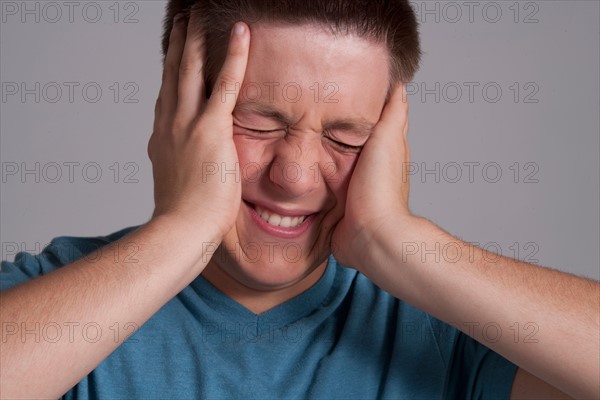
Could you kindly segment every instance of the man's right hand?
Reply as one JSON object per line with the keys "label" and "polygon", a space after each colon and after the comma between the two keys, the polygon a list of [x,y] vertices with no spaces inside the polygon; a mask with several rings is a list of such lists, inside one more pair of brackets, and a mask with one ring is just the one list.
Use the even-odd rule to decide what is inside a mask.
{"label": "man's right hand", "polygon": [[[227,57],[210,99],[205,99],[203,78],[204,46],[202,38],[186,32],[185,19],[173,27],[160,94],[157,102],[154,130],[148,148],[154,171],[156,208],[151,220],[122,238],[49,273],[2,292],[0,307],[0,323],[21,327],[76,324],[80,327],[92,321],[103,332],[109,332],[115,325],[139,327],[200,274],[208,261],[203,243],[219,241],[232,228],[241,203],[241,183],[230,171],[237,167],[237,153],[232,137],[232,113],[243,78],[247,62],[250,36],[248,26],[231,40]],[[92,344],[82,335],[63,335],[60,340],[23,340],[21,335],[14,334],[2,343],[0,354],[0,383],[3,398],[58,398],[80,381],[120,346],[127,336],[100,335]],[[220,96],[225,87],[227,96]]]}
{"label": "man's right hand", "polygon": [[168,216],[192,224],[203,223],[202,229],[211,231],[219,240],[233,227],[241,202],[241,186],[237,153],[233,139],[232,114],[246,70],[250,38],[248,26],[240,22],[234,26],[225,62],[209,99],[205,98],[204,68],[206,55],[205,41],[193,12],[188,23],[186,16],[179,14],[174,23],[165,62],[161,88],[155,110],[154,131],[148,145],[148,153],[153,165],[155,208],[153,218]]}

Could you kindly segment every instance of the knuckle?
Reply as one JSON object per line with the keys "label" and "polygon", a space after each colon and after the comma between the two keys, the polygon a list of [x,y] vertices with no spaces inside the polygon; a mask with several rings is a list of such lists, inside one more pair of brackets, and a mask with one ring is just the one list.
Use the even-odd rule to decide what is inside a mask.
{"label": "knuckle", "polygon": [[179,118],[175,118],[172,123],[170,127],[170,133],[175,134],[184,134],[187,129],[187,124],[184,122]]}
{"label": "knuckle", "polygon": [[245,54],[245,50],[242,46],[238,45],[233,45],[229,47],[228,52],[228,57],[234,59],[239,59]]}
{"label": "knuckle", "polygon": [[191,135],[198,137],[204,137],[207,141],[209,137],[216,138],[214,137],[222,138],[223,126],[223,121],[218,116],[214,115],[205,115],[196,120],[191,129]]}
{"label": "knuckle", "polygon": [[180,64],[179,69],[179,73],[183,75],[195,74],[198,73],[199,68],[198,67],[195,63],[184,59]]}
{"label": "knuckle", "polygon": [[179,66],[180,60],[173,60],[175,59],[168,61],[165,67],[165,71],[168,77],[172,77],[177,75],[179,71]]}
{"label": "knuckle", "polygon": [[156,132],[154,132],[151,136],[148,142],[147,148],[147,152],[149,159],[153,162],[155,158],[155,146],[156,136]]}
{"label": "knuckle", "polygon": [[176,21],[174,21],[169,38],[169,47],[171,47],[171,45],[177,44],[182,39],[182,35],[181,33],[183,30],[184,25],[184,21],[180,20]]}
{"label": "knuckle", "polygon": [[230,71],[226,70],[225,70],[221,72],[221,73],[219,81],[219,87],[215,88],[218,90],[222,90],[226,89],[228,90],[237,89],[237,86],[239,86],[239,80],[236,78],[235,74]]}
{"label": "knuckle", "polygon": [[169,40],[169,49],[172,49],[177,43],[180,40],[175,30],[171,33]]}
{"label": "knuckle", "polygon": [[164,66],[162,80],[163,78],[163,82],[167,81],[168,80],[178,72],[179,68],[171,62],[167,62]]}
{"label": "knuckle", "polygon": [[210,117],[202,116],[202,117],[197,119],[193,124],[192,133],[196,134],[210,130],[211,123],[210,122]]}

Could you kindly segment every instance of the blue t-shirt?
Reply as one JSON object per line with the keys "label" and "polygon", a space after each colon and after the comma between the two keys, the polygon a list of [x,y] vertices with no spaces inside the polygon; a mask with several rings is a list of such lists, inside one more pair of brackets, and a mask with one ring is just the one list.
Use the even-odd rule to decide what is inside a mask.
{"label": "blue t-shirt", "polygon": [[[395,298],[375,285],[359,272],[342,266],[330,257],[325,274],[313,287],[296,297],[264,313],[256,315],[221,292],[200,276],[165,305],[94,370],[64,395],[65,399],[385,399],[508,399],[516,370],[515,365],[453,327]],[[38,255],[19,253],[13,262],[3,262],[0,273],[0,289],[4,290],[65,265],[132,231],[133,227],[102,237],[88,238],[60,237],[55,239]],[[133,326],[121,326],[103,334],[132,331]],[[97,329],[87,328],[87,335],[98,335]]]}

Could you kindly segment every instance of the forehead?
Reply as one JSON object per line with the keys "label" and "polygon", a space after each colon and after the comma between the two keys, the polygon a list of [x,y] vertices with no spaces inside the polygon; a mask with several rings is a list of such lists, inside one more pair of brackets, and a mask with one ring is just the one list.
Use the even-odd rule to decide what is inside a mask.
{"label": "forehead", "polygon": [[[296,25],[262,23],[251,26],[251,39],[249,59],[244,81],[242,97],[253,98],[257,101],[281,102],[282,100],[299,100],[293,104],[299,103],[308,106],[303,100],[310,100],[315,103],[346,105],[349,109],[365,108],[365,104],[380,111],[387,92],[389,79],[389,53],[383,44],[373,42],[352,34],[333,34],[323,26],[310,24]],[[300,91],[303,98],[298,99]]]}
{"label": "forehead", "polygon": [[252,36],[250,52],[250,61],[264,66],[266,64],[275,67],[284,67],[290,75],[305,73],[316,76],[330,71],[328,78],[336,78],[338,74],[346,72],[362,72],[363,67],[372,67],[377,65],[377,72],[388,72],[389,53],[383,44],[368,40],[353,34],[333,34],[325,26],[314,24],[291,25],[287,24],[263,24],[252,25]]}

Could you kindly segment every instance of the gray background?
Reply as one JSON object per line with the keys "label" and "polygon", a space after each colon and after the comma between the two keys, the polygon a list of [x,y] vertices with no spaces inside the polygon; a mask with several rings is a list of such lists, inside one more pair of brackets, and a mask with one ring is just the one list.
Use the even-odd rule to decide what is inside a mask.
{"label": "gray background", "polygon": [[[421,70],[409,86],[411,152],[416,170],[411,182],[411,210],[430,219],[458,237],[520,259],[599,279],[599,266],[599,67],[599,3],[595,1],[548,1],[448,2],[418,1],[413,3],[421,22],[422,44],[425,53]],[[0,118],[2,175],[0,207],[2,259],[12,259],[17,250],[37,252],[56,235],[100,235],[147,221],[153,210],[151,165],[145,153],[152,126],[153,110],[161,79],[160,34],[165,1],[75,1],[70,7],[63,2],[1,1],[1,71],[2,93]]]}

